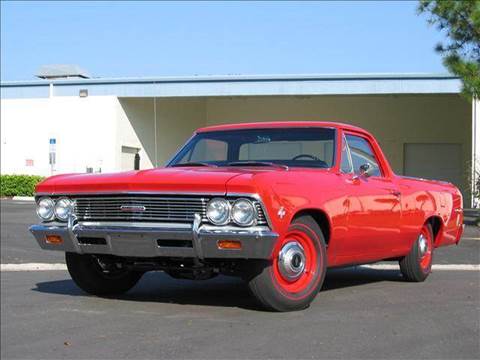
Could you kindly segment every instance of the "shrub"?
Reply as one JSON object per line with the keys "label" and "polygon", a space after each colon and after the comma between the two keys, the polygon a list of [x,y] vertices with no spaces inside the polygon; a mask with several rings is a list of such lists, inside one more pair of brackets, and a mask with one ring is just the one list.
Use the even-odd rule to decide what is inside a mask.
{"label": "shrub", "polygon": [[44,177],[32,175],[0,175],[0,197],[21,196],[33,196],[34,194],[35,187],[38,183],[44,179]]}

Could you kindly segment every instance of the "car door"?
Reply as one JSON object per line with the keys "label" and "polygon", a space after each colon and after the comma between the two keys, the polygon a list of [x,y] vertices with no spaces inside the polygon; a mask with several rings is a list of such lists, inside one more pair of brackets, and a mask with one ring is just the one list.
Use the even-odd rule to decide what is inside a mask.
{"label": "car door", "polygon": [[400,245],[400,232],[401,210],[400,193],[397,185],[387,178],[380,162],[369,139],[358,134],[345,132],[343,140],[346,144],[342,150],[341,170],[348,197],[347,224],[347,239],[342,253],[346,256],[351,257],[360,262],[363,261],[376,260],[392,256]]}

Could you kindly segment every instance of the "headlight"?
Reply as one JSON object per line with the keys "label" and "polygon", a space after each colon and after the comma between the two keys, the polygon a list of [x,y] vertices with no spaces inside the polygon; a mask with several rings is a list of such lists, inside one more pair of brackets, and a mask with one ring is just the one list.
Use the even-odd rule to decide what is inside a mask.
{"label": "headlight", "polygon": [[66,221],[71,212],[72,212],[73,204],[71,200],[67,198],[62,198],[58,200],[57,200],[54,211],[57,218],[58,219],[62,221]]}
{"label": "headlight", "polygon": [[37,214],[42,220],[49,221],[47,220],[52,220],[54,216],[54,211],[55,205],[54,201],[50,198],[43,198],[38,202],[36,212],[37,210]]}
{"label": "headlight", "polygon": [[214,198],[208,203],[206,211],[206,215],[209,221],[216,225],[224,225],[228,223],[230,219],[230,204],[227,200],[218,198]]}
{"label": "headlight", "polygon": [[244,199],[238,199],[234,204],[232,208],[232,218],[234,222],[238,225],[243,226],[247,226],[251,225],[255,222],[256,216],[256,210],[254,206],[250,200]]}

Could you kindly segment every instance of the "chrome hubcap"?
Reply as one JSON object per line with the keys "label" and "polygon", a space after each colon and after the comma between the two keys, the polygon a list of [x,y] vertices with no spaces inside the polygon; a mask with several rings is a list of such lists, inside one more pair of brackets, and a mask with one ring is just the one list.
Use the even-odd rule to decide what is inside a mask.
{"label": "chrome hubcap", "polygon": [[426,237],[422,234],[421,234],[418,239],[418,244],[419,248],[420,256],[424,256],[427,252],[428,248],[427,240]]}
{"label": "chrome hubcap", "polygon": [[279,253],[278,264],[279,270],[281,274],[285,279],[289,281],[293,281],[297,279],[302,275],[305,270],[305,256],[303,247],[296,241],[292,241],[285,244],[282,248]]}

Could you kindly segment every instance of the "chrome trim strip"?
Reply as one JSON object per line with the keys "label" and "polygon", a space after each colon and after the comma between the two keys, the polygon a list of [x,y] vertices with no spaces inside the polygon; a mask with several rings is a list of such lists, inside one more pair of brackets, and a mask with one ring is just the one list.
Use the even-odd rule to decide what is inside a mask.
{"label": "chrome trim strip", "polygon": [[202,220],[202,218],[200,214],[195,214],[194,217],[194,221],[192,226],[192,230],[193,240],[192,242],[195,253],[199,259],[204,259],[203,251],[202,248],[199,236],[199,230]]}
{"label": "chrome trim strip", "polygon": [[208,192],[210,193],[202,192],[189,192],[167,191],[163,191],[159,192],[153,191],[119,191],[115,192],[109,191],[100,191],[96,192],[62,192],[57,193],[41,192],[35,193],[35,197],[44,196],[70,196],[74,195],[80,197],[86,195],[86,196],[93,195],[113,195],[111,196],[120,195],[156,195],[160,196],[164,195],[168,195],[207,196],[225,196],[226,192]]}
{"label": "chrome trim strip", "polygon": [[223,226],[216,226],[203,224],[199,229],[200,232],[214,233],[218,233],[243,234],[247,234],[267,232],[271,231],[268,226],[257,226],[247,227]]}
{"label": "chrome trim strip", "polygon": [[176,202],[189,201],[206,200],[206,196],[198,196],[198,195],[187,197],[182,194],[176,195],[166,195],[154,196],[150,195],[146,196],[140,196],[132,194],[103,195],[99,196],[95,196],[89,195],[85,196],[81,195],[75,195],[73,194],[69,197],[77,201],[81,201],[92,200],[101,201],[106,203],[119,202],[123,201],[126,199],[130,200],[131,199],[154,202],[158,200],[163,201],[171,201]]}
{"label": "chrome trim strip", "polygon": [[62,226],[60,224],[51,226],[47,224],[38,224],[44,228],[59,229],[66,229],[72,238],[76,238],[75,232],[79,227],[83,230],[90,228],[93,229],[115,229],[122,230],[126,228],[137,229],[147,229],[151,230],[158,229],[166,229],[170,230],[174,229],[183,230],[192,230],[193,234],[205,233],[242,234],[249,234],[271,232],[271,229],[267,226],[261,226],[241,227],[229,225],[223,226],[218,226],[201,223],[201,215],[196,214],[193,225],[182,223],[153,223],[131,222],[106,222],[98,221],[94,222],[88,221],[81,221],[77,222],[74,215],[71,216],[67,224]]}
{"label": "chrome trim strip", "polygon": [[104,227],[115,228],[117,227],[122,228],[129,227],[137,229],[154,228],[165,229],[165,228],[169,229],[173,228],[184,229],[190,229],[191,225],[187,223],[161,223],[153,222],[155,223],[143,222],[125,222],[91,221],[82,221],[77,224],[87,227]]}
{"label": "chrome trim strip", "polygon": [[255,199],[261,201],[260,195],[257,193],[253,193],[243,192],[245,193],[239,192],[227,192],[226,196],[229,197],[229,196],[234,197],[250,197]]}

